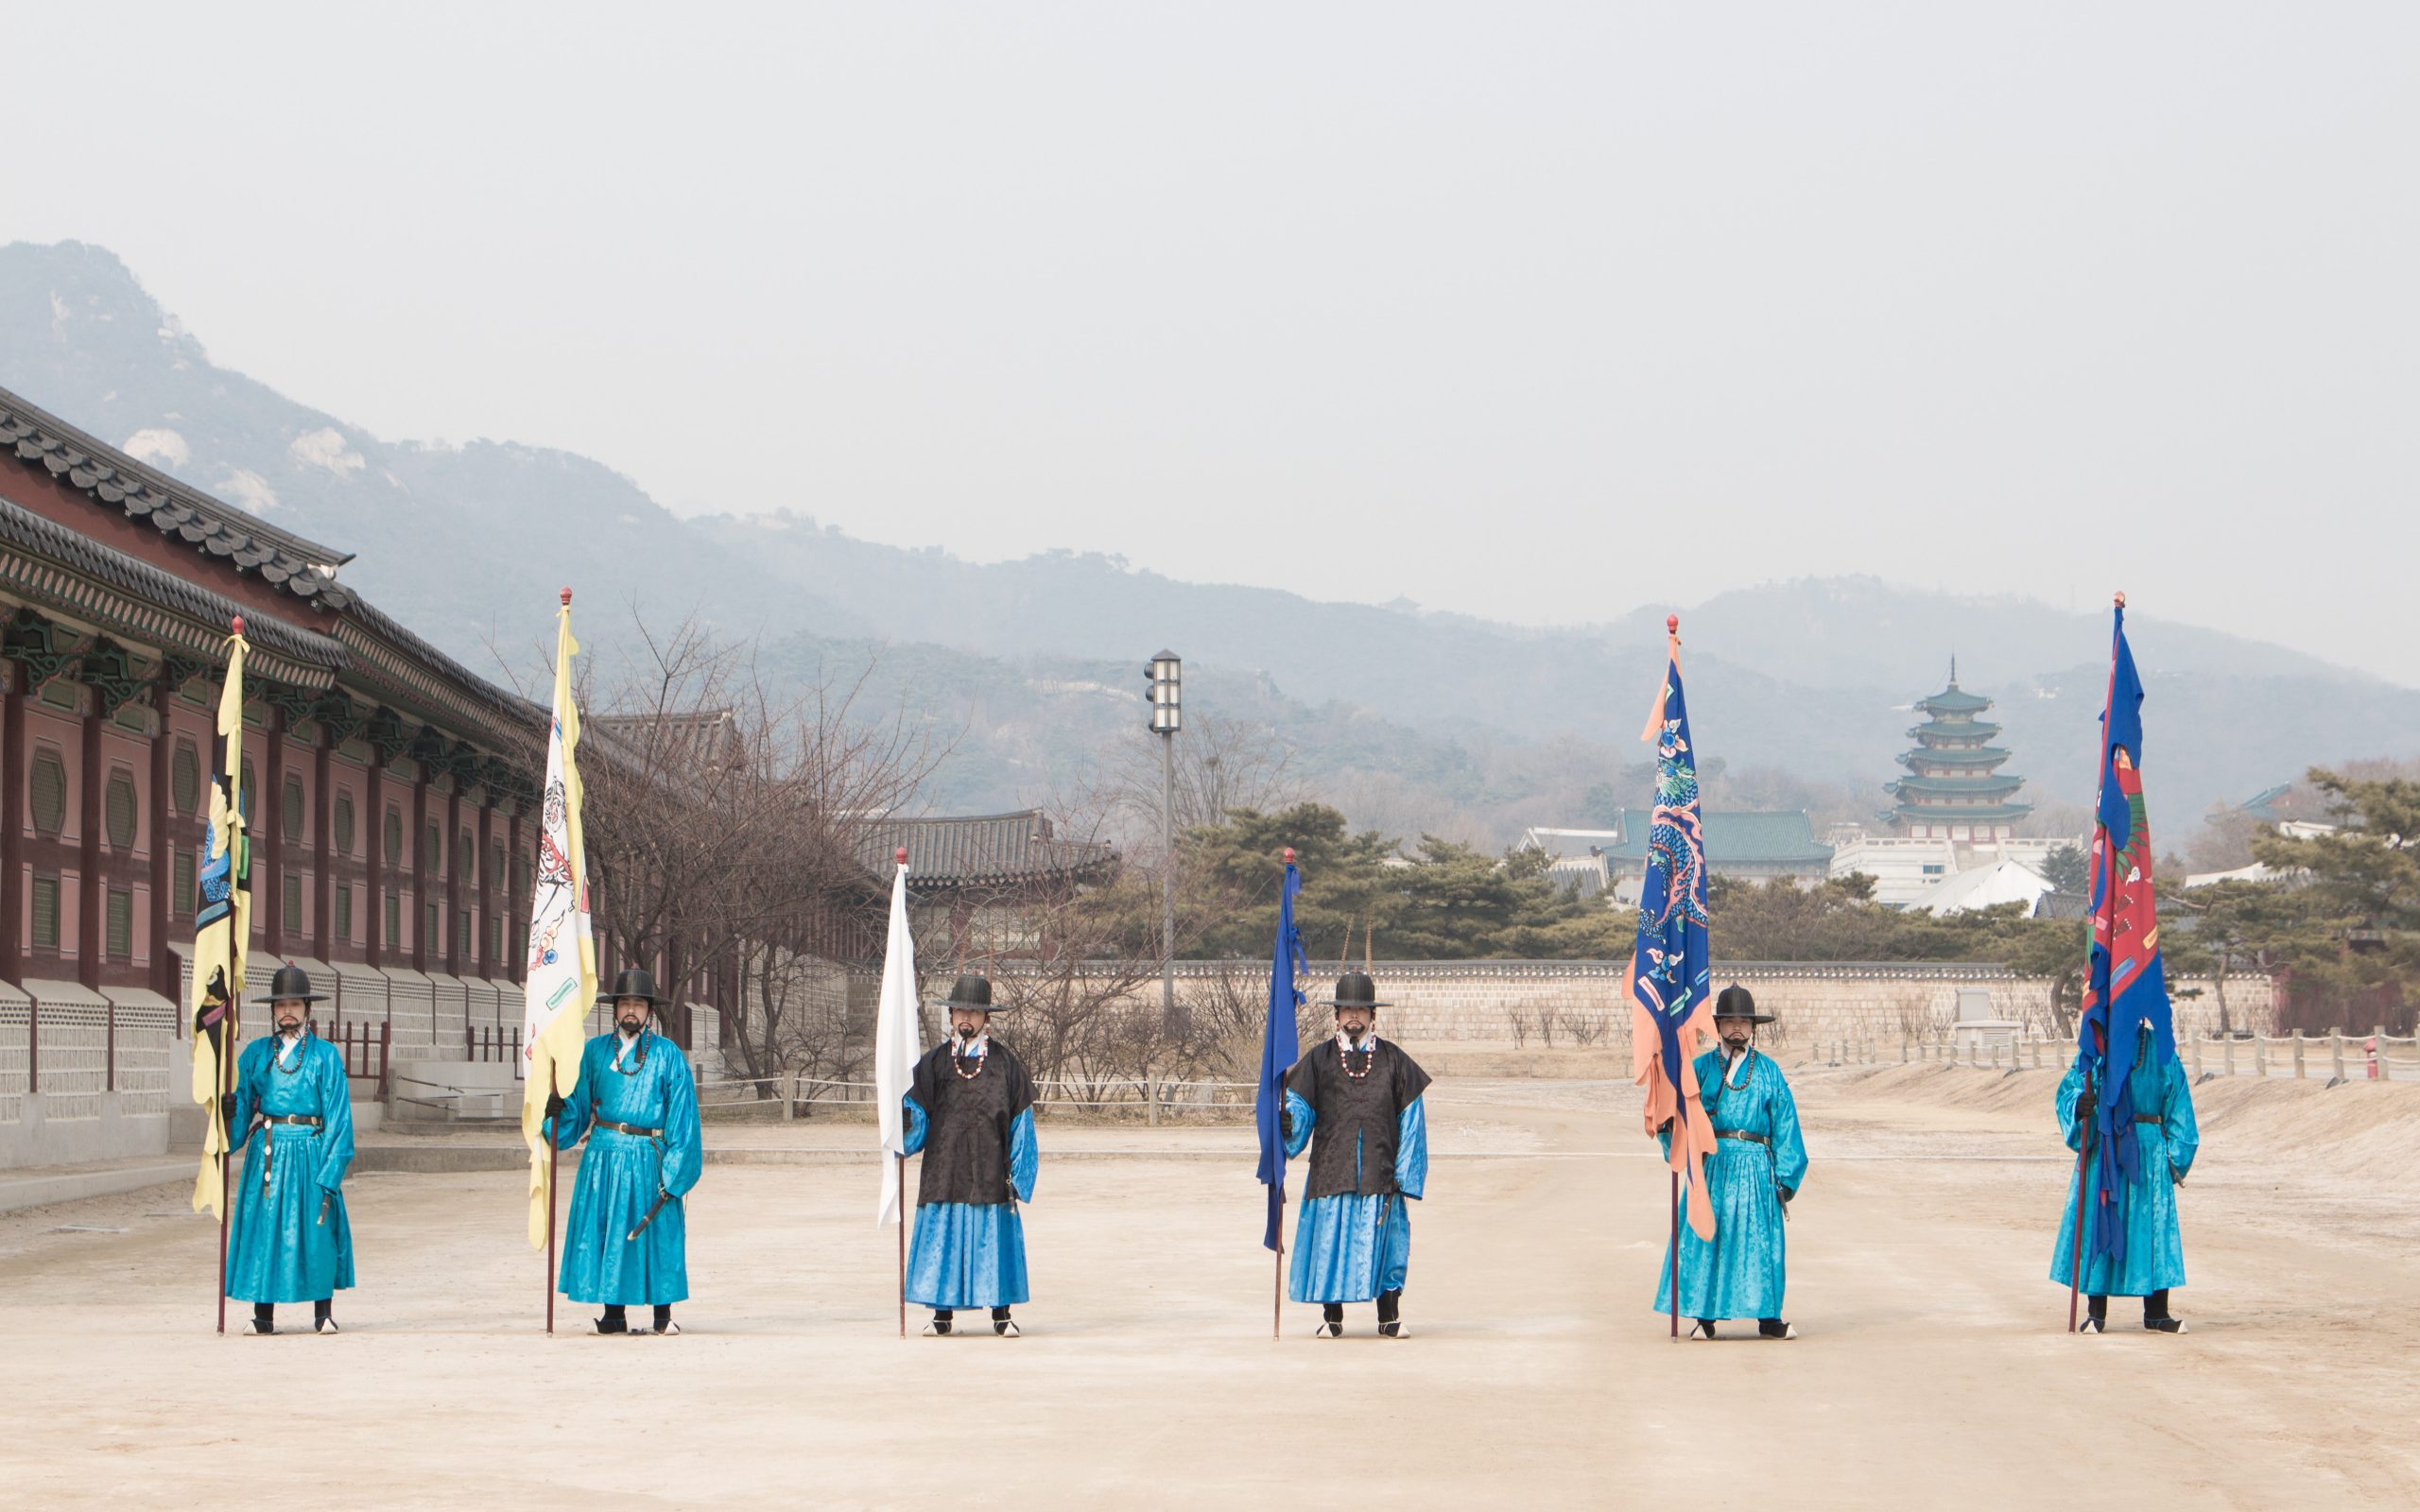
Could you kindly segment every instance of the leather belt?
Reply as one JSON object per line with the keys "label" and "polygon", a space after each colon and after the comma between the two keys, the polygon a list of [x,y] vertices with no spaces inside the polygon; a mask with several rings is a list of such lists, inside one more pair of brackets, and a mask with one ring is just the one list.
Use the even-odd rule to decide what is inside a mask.
{"label": "leather belt", "polygon": [[1717,1139],[1734,1139],[1770,1147],[1770,1141],[1767,1136],[1737,1129],[1719,1129],[1715,1131]]}
{"label": "leather belt", "polygon": [[627,1125],[600,1117],[595,1120],[596,1126],[631,1136],[641,1138],[652,1138],[662,1133],[660,1129]]}
{"label": "leather belt", "polygon": [[2134,1122],[2138,1125],[2159,1125],[2164,1123],[2163,1115],[2136,1113],[2134,1117]]}
{"label": "leather belt", "polygon": [[300,1125],[317,1128],[323,1126],[321,1118],[316,1115],[262,1114],[263,1121],[268,1124]]}

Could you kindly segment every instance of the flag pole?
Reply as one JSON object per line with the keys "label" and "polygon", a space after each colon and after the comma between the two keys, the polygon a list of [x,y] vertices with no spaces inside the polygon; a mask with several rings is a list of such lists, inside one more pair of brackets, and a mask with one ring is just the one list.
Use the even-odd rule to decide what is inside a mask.
{"label": "flag pole", "polygon": [[[1678,1340],[1678,1247],[1680,1198],[1680,1178],[1678,1171],[1670,1175],[1669,1288],[1670,1337]],[[1680,1131],[1676,1125],[1676,1138]]]}
{"label": "flag pole", "polygon": [[[545,1294],[545,1332],[551,1335],[554,1332],[554,1323],[557,1228],[557,1194],[559,1173],[560,1146],[554,1132],[550,1127],[547,1137],[549,1151],[547,1174],[547,1232],[544,1280]],[[547,1073],[550,1085],[553,1075],[550,1059]]]}
{"label": "flag pole", "polygon": [[[232,1091],[232,1074],[228,1050],[232,1033],[221,1032],[218,1051],[220,1097],[219,1106],[211,1111],[221,1123],[222,1133],[219,1164],[220,1184],[219,1204],[221,1221],[218,1250],[217,1306],[216,1332],[223,1336],[226,1323],[226,1291],[230,1226],[230,1189],[229,1167],[232,1157],[232,1129],[225,1125],[224,1103],[226,1095]],[[231,1030],[236,1021],[236,999],[231,994],[228,1013],[221,1022],[222,1031]],[[233,948],[233,913],[230,908],[231,953]],[[231,981],[233,957],[231,954],[230,966]],[[236,623],[240,633],[240,618]]]}
{"label": "flag pole", "polygon": [[[2083,1224],[2090,1156],[2094,1127],[2088,1123],[2083,1129],[2080,1145],[2076,1176],[2077,1189],[2070,1270],[2070,1304],[2067,1332],[2076,1332],[2082,1254],[2084,1243]],[[2091,1072],[2087,1068],[2084,1073],[2084,1091],[2087,1098],[2093,1095]]]}
{"label": "flag pole", "polygon": [[907,1306],[906,1287],[907,1280],[906,1264],[907,1251],[906,1240],[907,1208],[905,1200],[905,1154],[895,1156],[899,1186],[899,1198],[896,1215],[898,1261],[898,1334],[903,1340],[906,1336]]}

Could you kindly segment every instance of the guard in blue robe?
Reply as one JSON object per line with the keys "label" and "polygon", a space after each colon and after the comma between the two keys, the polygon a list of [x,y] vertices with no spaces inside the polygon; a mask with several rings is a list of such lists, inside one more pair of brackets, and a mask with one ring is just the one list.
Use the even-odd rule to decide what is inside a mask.
{"label": "guard in blue robe", "polygon": [[[1720,1320],[1755,1318],[1760,1336],[1787,1340],[1798,1335],[1784,1314],[1787,1267],[1786,1208],[1803,1183],[1808,1163],[1792,1096],[1778,1062],[1754,1049],[1754,1025],[1773,1022],[1773,1015],[1757,1011],[1751,992],[1735,983],[1717,997],[1716,1026],[1723,1044],[1700,1056],[1694,1063],[1703,1107],[1718,1140],[1705,1167],[1707,1192],[1714,1213],[1714,1237],[1702,1241],[1685,1221],[1679,1227],[1679,1311],[1693,1320],[1690,1339],[1713,1339]],[[1657,1312],[1669,1312],[1672,1300],[1673,1256],[1668,1242],[1654,1300]],[[1668,1156],[1669,1125],[1658,1136]]]}
{"label": "guard in blue robe", "polygon": [[908,1261],[907,1299],[933,1310],[925,1336],[950,1334],[958,1309],[988,1308],[994,1334],[1013,1339],[1021,1334],[1011,1309],[1028,1299],[1028,1280],[1019,1203],[1031,1201],[1038,1167],[1031,1079],[1010,1047],[989,1036],[993,987],[982,974],[960,974],[946,1004],[953,1033],[918,1061],[904,1103],[906,1153],[922,1155],[915,1222]]}
{"label": "guard in blue robe", "polygon": [[[600,1334],[679,1335],[670,1309],[688,1296],[683,1200],[701,1174],[702,1147],[693,1073],[678,1044],[649,1027],[656,1012],[669,1001],[658,995],[649,971],[633,968],[620,972],[611,996],[616,1027],[586,1042],[576,1087],[568,1098],[550,1097],[545,1129],[561,1149],[587,1141],[563,1229],[559,1286],[573,1300],[604,1306],[595,1331]],[[652,1328],[630,1325],[626,1309],[642,1303],[652,1307]]]}
{"label": "guard in blue robe", "polygon": [[[2187,1284],[2175,1189],[2185,1181],[2198,1151],[2198,1130],[2187,1074],[2176,1057],[2156,1056],[2149,1023],[2140,1024],[2135,1068],[2127,1082],[2137,1174],[2111,1196],[2125,1232],[2122,1257],[2095,1252],[2093,1241],[2099,1205],[2086,1204],[2084,1259],[2080,1273],[2074,1270],[2078,1173],[2072,1170],[2050,1268],[2050,1280],[2064,1288],[2074,1279],[2089,1297],[2085,1332],[2103,1332],[2109,1296],[2140,1297],[2144,1301],[2144,1328],[2155,1332],[2185,1333],[2187,1325],[2171,1314],[2169,1290]],[[2080,1152],[2095,1120],[2097,1099],[2084,1096],[2086,1057],[2081,1050],[2057,1089],[2056,1110],[2069,1149]]]}
{"label": "guard in blue robe", "polygon": [[307,1005],[320,1000],[302,968],[285,967],[271,978],[273,1036],[247,1045],[239,1059],[235,1088],[221,1097],[226,1125],[244,1158],[231,1228],[226,1276],[227,1297],[254,1303],[249,1333],[273,1334],[275,1303],[313,1302],[315,1332],[338,1332],[332,1312],[333,1291],[354,1285],[351,1233],[341,1185],[355,1150],[343,1053],[313,1033]]}
{"label": "guard in blue robe", "polygon": [[1404,1050],[1375,1035],[1376,988],[1371,976],[1355,971],[1341,977],[1328,1005],[1336,1010],[1338,1035],[1304,1053],[1288,1074],[1284,1122],[1288,1158],[1311,1151],[1297,1226],[1288,1290],[1293,1300],[1322,1305],[1318,1338],[1341,1337],[1345,1303],[1375,1300],[1380,1336],[1408,1337],[1399,1314],[1410,1246],[1408,1201],[1423,1197],[1427,1165],[1423,1095],[1431,1078]]}

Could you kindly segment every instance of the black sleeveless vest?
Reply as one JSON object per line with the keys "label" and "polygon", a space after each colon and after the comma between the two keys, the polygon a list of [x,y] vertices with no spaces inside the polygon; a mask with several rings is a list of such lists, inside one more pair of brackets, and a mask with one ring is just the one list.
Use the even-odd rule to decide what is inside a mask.
{"label": "black sleeveless vest", "polygon": [[[1287,1089],[1311,1105],[1316,1119],[1304,1197],[1392,1194],[1399,1191],[1394,1173],[1402,1110],[1419,1098],[1432,1078],[1397,1046],[1382,1039],[1369,1054],[1375,1058],[1365,1078],[1347,1077],[1340,1064],[1337,1042],[1332,1037],[1306,1051],[1288,1074]],[[1357,1148],[1359,1161],[1358,1181],[1356,1177]]]}
{"label": "black sleeveless vest", "polygon": [[911,1078],[911,1094],[927,1116],[917,1198],[919,1206],[941,1203],[996,1205],[1009,1201],[1009,1143],[1014,1118],[1033,1106],[1032,1082],[1021,1063],[999,1039],[991,1040],[981,1073],[969,1080],[957,1074],[950,1064],[955,1041],[945,1040],[918,1062]]}

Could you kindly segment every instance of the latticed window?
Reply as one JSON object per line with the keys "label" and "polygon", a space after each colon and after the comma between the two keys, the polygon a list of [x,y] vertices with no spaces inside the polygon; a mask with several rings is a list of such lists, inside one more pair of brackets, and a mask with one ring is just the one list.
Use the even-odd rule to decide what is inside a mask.
{"label": "latticed window", "polygon": [[433,821],[425,824],[422,843],[423,850],[422,862],[427,872],[433,875],[442,875],[442,850],[440,827]]}
{"label": "latticed window", "polygon": [[132,925],[133,921],[133,896],[130,889],[112,888],[107,892],[106,904],[104,952],[107,956],[119,959],[130,958],[133,954]]}
{"label": "latticed window", "polygon": [[400,898],[390,892],[385,897],[384,943],[390,948],[400,945],[401,920]]}
{"label": "latticed window", "polygon": [[32,926],[32,942],[36,947],[57,949],[60,941],[60,882],[56,877],[38,877],[33,879],[31,896]]}
{"label": "latticed window", "polygon": [[105,829],[109,843],[114,849],[123,850],[130,848],[135,842],[137,822],[137,802],[135,787],[130,774],[120,770],[112,773],[106,786],[104,810]]}
{"label": "latticed window", "polygon": [[31,765],[31,803],[33,819],[38,832],[55,835],[62,828],[66,800],[66,778],[62,762],[55,753],[44,750],[36,754]]}
{"label": "latticed window", "polygon": [[492,961],[501,961],[504,954],[502,920],[499,916],[491,916],[488,920],[487,937],[488,941],[487,954]]}
{"label": "latticed window", "polygon": [[434,953],[441,950],[441,941],[440,937],[441,915],[439,905],[432,901],[424,904],[424,915],[423,949]]}
{"label": "latticed window", "polygon": [[490,848],[487,885],[491,886],[501,885],[505,877],[505,853],[502,842],[492,840]]}
{"label": "latticed window", "polygon": [[470,881],[476,853],[475,845],[470,833],[466,831],[458,834],[456,854],[456,868],[458,879]]}
{"label": "latticed window", "polygon": [[191,917],[196,911],[197,862],[199,852],[180,848],[172,852],[172,873],[171,908],[180,917]]}
{"label": "latticed window", "polygon": [[172,797],[179,813],[190,814],[196,811],[199,800],[200,770],[198,751],[190,743],[180,743],[175,749],[172,761]]}
{"label": "latticed window", "polygon": [[466,950],[472,947],[473,937],[470,911],[466,909],[457,911],[455,932],[454,936],[458,948]]}
{"label": "latticed window", "polygon": [[248,758],[241,763],[239,781],[241,791],[239,800],[240,811],[248,822],[256,814],[255,796],[257,789],[257,782],[253,764]]}
{"label": "latticed window", "polygon": [[353,937],[353,887],[348,884],[339,884],[335,886],[333,894],[334,911],[334,935],[340,941],[350,942]]}
{"label": "latticed window", "polygon": [[531,887],[532,863],[526,857],[516,857],[512,866],[512,892],[514,897],[524,899],[529,896]]}
{"label": "latticed window", "polygon": [[284,833],[290,835],[300,834],[305,828],[305,797],[303,785],[298,777],[288,774],[285,779],[283,792],[283,816]]}
{"label": "latticed window", "polygon": [[283,878],[282,892],[282,928],[288,933],[298,933],[302,929],[303,895],[303,881],[299,875],[289,874]]}
{"label": "latticed window", "polygon": [[338,854],[350,856],[353,852],[355,836],[355,811],[351,793],[340,790],[334,799],[333,807],[334,844]]}
{"label": "latticed window", "polygon": [[390,865],[398,862],[402,851],[404,832],[400,811],[390,807],[387,812],[383,827],[382,860]]}

